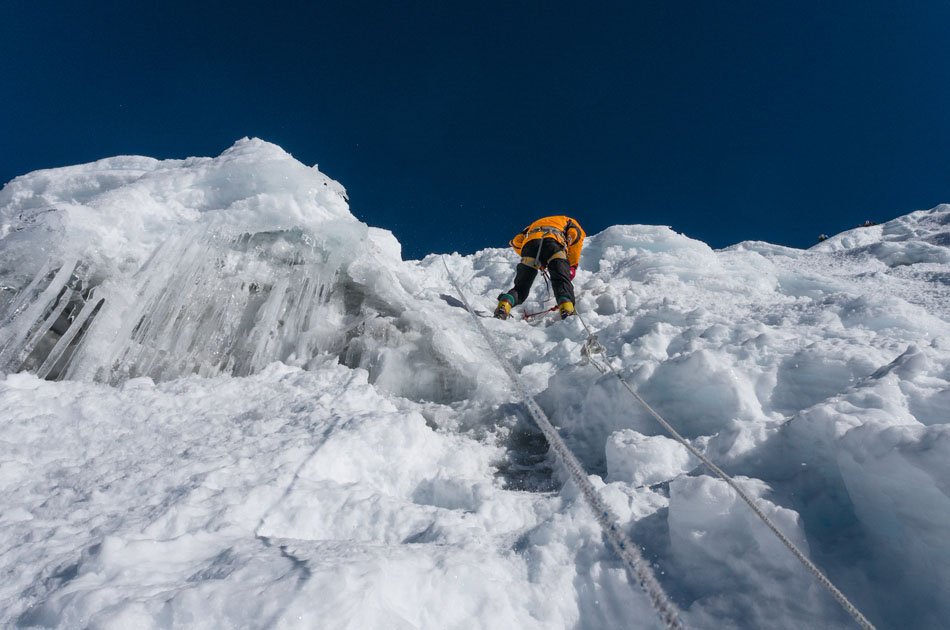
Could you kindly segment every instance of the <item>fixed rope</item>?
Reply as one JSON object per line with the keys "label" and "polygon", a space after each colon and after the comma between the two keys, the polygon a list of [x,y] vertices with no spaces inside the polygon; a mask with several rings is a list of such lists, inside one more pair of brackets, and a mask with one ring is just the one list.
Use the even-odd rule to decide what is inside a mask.
{"label": "fixed rope", "polygon": [[585,358],[590,359],[593,353],[604,353],[605,357],[602,363],[616,376],[624,386],[658,423],[676,440],[718,477],[727,483],[750,508],[808,570],[822,586],[826,588],[842,608],[851,615],[858,624],[866,630],[874,630],[874,626],[869,621],[860,611],[805,555],[776,525],[762,510],[753,498],[748,494],[727,474],[680,434],[632,388],[607,359],[605,350],[576,309],[575,314],[581,322],[588,335]]}
{"label": "fixed rope", "polygon": [[523,399],[528,410],[559,460],[581,492],[596,518],[605,536],[631,575],[643,588],[659,617],[669,630],[685,628],[679,618],[679,611],[669,598],[656,578],[637,547],[617,524],[617,519],[610,508],[597,492],[584,471],[580,463],[566,445],[544,412],[529,393],[523,382],[492,336],[476,315],[443,258],[443,263],[450,281],[473,318],[478,329]]}

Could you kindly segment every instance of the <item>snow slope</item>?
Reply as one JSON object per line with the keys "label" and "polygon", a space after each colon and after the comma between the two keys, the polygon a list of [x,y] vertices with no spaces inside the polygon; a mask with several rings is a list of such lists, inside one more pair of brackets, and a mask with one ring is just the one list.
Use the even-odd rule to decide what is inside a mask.
{"label": "snow slope", "polygon": [[[0,190],[0,488],[0,626],[31,628],[275,627],[286,628],[647,628],[659,625],[647,600],[603,543],[596,521],[554,462],[453,291],[441,255],[405,262],[391,233],[364,225],[349,213],[343,187],[265,141],[244,139],[218,157],[162,161],[129,156],[24,175]],[[579,311],[610,353],[610,362],[680,431],[760,499],[764,510],[879,627],[941,628],[950,616],[950,487],[950,205],[840,234],[806,251],[749,241],[718,252],[662,226],[614,226],[588,239],[577,280]],[[710,476],[635,403],[616,381],[582,360],[585,329],[577,318],[563,322],[485,321],[654,568],[691,628],[850,627],[850,619],[723,483]],[[487,249],[471,256],[444,256],[451,273],[485,311],[510,283],[516,258],[506,249]],[[525,308],[539,311],[548,295],[541,281]]]}

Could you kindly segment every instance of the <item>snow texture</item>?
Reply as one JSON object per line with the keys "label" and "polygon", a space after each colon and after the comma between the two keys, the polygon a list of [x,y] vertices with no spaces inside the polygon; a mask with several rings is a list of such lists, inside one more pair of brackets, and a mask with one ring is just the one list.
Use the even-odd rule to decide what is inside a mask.
{"label": "snow texture", "polygon": [[[127,156],[21,176],[0,193],[0,626],[28,628],[651,628],[659,625],[648,601],[604,543],[595,518],[562,473],[452,290],[440,255],[404,262],[392,233],[363,224],[349,212],[344,187],[267,142],[244,138],[218,157],[163,161]],[[577,276],[578,310],[609,352],[608,361],[691,442],[731,474],[877,627],[943,628],[950,609],[950,204],[839,234],[806,251],[748,241],[717,251],[662,226],[616,225],[588,239]],[[851,620],[726,485],[711,476],[619,386],[582,359],[586,331],[576,317],[562,322],[549,318],[533,323],[484,319],[630,536],[640,545],[691,628],[851,628]],[[516,257],[499,248],[443,258],[468,295],[485,311],[510,283]],[[538,311],[552,299],[540,281],[524,309]]]}

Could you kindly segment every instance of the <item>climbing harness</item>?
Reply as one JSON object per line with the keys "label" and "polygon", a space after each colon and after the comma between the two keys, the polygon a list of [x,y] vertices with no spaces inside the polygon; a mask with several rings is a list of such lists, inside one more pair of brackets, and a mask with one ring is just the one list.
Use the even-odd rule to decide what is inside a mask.
{"label": "climbing harness", "polygon": [[[825,587],[844,610],[849,613],[864,630],[874,630],[874,626],[868,620],[847,598],[805,555],[776,525],[760,508],[753,497],[748,494],[726,473],[688,441],[638,394],[610,363],[604,349],[581,316],[575,311],[589,337],[581,351],[586,360],[604,373],[611,372],[658,423],[676,440],[718,477],[729,485],[754,513],[779,539],[816,579],[821,585]],[[592,357],[595,353],[604,355],[602,363],[603,367]]]}
{"label": "climbing harness", "polygon": [[543,234],[545,238],[549,236],[554,238],[564,245],[568,243],[566,232],[551,226],[539,226],[528,230],[524,233],[526,237],[535,234]]}
{"label": "climbing harness", "polygon": [[[528,410],[559,460],[581,492],[598,521],[605,536],[631,575],[645,591],[654,609],[667,628],[678,630],[683,628],[677,607],[670,600],[637,547],[617,524],[617,518],[590,481],[579,462],[564,442],[544,412],[530,394],[512,365],[478,317],[473,315],[476,326],[523,399]],[[443,262],[449,279],[469,312],[473,311],[443,257]]]}
{"label": "climbing harness", "polygon": [[[546,274],[546,267],[551,261],[561,259],[567,261],[568,257],[563,244],[555,238],[557,245],[561,248],[551,255],[542,263],[540,256],[544,247],[544,243],[548,236],[540,238],[537,247],[537,256],[522,256],[520,262],[524,265],[532,268]],[[522,252],[525,250],[522,247]]]}

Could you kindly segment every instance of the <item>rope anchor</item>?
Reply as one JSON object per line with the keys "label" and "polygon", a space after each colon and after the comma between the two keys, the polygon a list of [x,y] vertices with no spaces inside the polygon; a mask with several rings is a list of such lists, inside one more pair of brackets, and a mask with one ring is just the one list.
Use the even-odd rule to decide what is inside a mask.
{"label": "rope anchor", "polygon": [[[606,350],[603,345],[599,342],[596,335],[589,332],[588,337],[580,351],[582,359],[578,365],[591,365],[597,369],[602,374],[606,374],[609,370],[606,364]],[[600,358],[595,358],[595,355],[600,355]]]}

